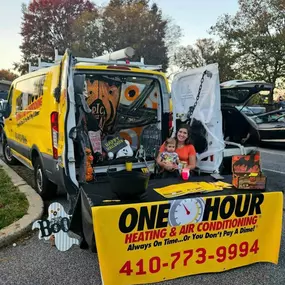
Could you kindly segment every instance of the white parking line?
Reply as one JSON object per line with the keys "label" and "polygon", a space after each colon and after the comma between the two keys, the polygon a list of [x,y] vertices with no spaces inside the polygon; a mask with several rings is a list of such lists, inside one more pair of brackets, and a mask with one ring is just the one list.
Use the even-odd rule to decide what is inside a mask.
{"label": "white parking line", "polygon": [[258,150],[260,150],[262,154],[262,152],[275,155],[280,155],[285,156],[285,151],[281,151],[277,150],[276,151],[272,150],[269,150],[261,148]]}
{"label": "white parking line", "polygon": [[263,168],[261,169],[263,170],[276,173],[285,175],[285,172],[275,170]]}

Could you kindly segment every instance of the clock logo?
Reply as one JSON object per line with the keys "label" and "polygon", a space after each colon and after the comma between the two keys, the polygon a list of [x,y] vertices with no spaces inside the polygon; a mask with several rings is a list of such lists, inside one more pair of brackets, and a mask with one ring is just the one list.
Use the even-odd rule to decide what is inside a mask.
{"label": "clock logo", "polygon": [[191,198],[187,199],[175,200],[171,202],[171,205],[168,218],[170,226],[179,226],[188,224],[201,222],[203,217],[205,206],[205,201],[201,198]]}

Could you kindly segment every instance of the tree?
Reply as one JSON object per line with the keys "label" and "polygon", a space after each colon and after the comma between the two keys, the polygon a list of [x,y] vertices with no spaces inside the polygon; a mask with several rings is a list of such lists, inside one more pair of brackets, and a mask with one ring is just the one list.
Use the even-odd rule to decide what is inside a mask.
{"label": "tree", "polygon": [[219,63],[220,79],[221,82],[233,79],[238,75],[234,68],[235,57],[230,46],[226,44],[222,44],[216,43],[213,39],[207,38],[203,39],[198,39],[194,45],[194,46],[189,45],[185,47],[183,46],[178,48],[177,52],[174,55],[173,61],[176,66],[183,70],[191,69],[213,63]]}
{"label": "tree", "polygon": [[[169,57],[168,56],[168,48],[174,43],[170,41],[165,37],[170,34],[170,20],[164,19],[161,11],[156,4],[149,6],[149,1],[135,0],[111,0],[107,7],[105,9],[102,16],[102,26],[103,24],[101,39],[104,44],[105,49],[109,52],[131,46],[135,49],[136,53],[132,60],[137,60],[139,61],[142,56],[145,60],[145,63],[150,64],[162,64],[165,71],[168,66]],[[179,40],[180,34],[177,35],[177,40]],[[180,29],[176,25],[175,29]]]}
{"label": "tree", "polygon": [[[93,23],[97,11],[93,3],[88,0],[32,0],[28,6],[22,5],[23,19],[21,29],[21,33],[23,40],[20,48],[23,55],[22,64],[29,62],[36,63],[38,56],[48,62],[54,59],[54,49],[57,48],[62,55],[66,48],[72,48],[74,55],[78,54],[87,53],[92,54],[90,42],[86,43],[86,37],[92,35],[93,42],[98,39],[99,31],[97,27],[89,26],[91,22]],[[23,66],[19,63],[15,65],[23,72]],[[91,28],[86,35],[87,27]]]}
{"label": "tree", "polygon": [[66,48],[71,48],[72,52],[75,56],[93,57],[100,55],[104,52],[110,52],[124,48],[128,46],[135,48],[136,54],[134,59],[139,61],[141,57],[145,57],[145,62],[151,64],[162,64],[165,71],[168,65],[169,55],[179,41],[181,34],[180,27],[176,26],[171,19],[165,19],[161,11],[156,4],[149,5],[149,0],[111,0],[108,5],[100,10],[95,7],[91,0],[32,0],[28,6],[23,5],[23,20],[21,30],[21,34],[23,38],[21,49],[23,55],[21,63],[15,63],[14,67],[23,73],[27,71],[27,62],[31,62],[32,65],[37,65],[38,57],[47,62],[52,62],[54,58],[54,49],[57,48],[62,55]]}
{"label": "tree", "polygon": [[[232,16],[226,14],[219,18],[215,26],[211,27],[211,33],[219,36],[223,42],[231,45],[236,55],[236,67],[245,78],[260,80],[264,80],[275,84],[278,78],[284,77],[285,73],[285,0],[239,0],[239,9],[236,15]],[[273,98],[268,99],[272,102]]]}
{"label": "tree", "polygon": [[18,75],[14,73],[9,70],[3,69],[1,69],[0,72],[0,80],[3,80],[12,81],[18,77]]}
{"label": "tree", "polygon": [[104,46],[100,38],[101,20],[100,15],[97,10],[90,12],[85,12],[77,19],[75,21],[73,25],[73,31],[76,35],[76,39],[71,43],[71,48],[72,52],[75,56],[90,57],[94,57],[98,56],[102,54],[104,50]]}

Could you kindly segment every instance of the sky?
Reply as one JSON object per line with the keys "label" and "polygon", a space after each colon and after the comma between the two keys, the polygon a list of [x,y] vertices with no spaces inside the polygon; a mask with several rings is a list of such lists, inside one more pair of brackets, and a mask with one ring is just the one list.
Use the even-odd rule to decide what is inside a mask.
{"label": "sky", "polygon": [[[219,16],[226,13],[231,14],[235,14],[238,8],[238,0],[155,0],[150,2],[156,2],[162,10],[164,15],[172,18],[176,24],[182,28],[183,36],[180,43],[182,45],[194,44],[198,38],[209,37],[208,31],[211,25],[215,24]],[[9,0],[11,1],[0,0],[0,35],[1,39],[0,50],[0,69],[13,69],[13,62],[20,62],[21,54],[20,50],[21,38],[20,32],[21,30],[22,14],[21,9],[22,3],[28,4],[31,0]],[[108,3],[108,0],[92,0],[95,4],[100,5]]]}

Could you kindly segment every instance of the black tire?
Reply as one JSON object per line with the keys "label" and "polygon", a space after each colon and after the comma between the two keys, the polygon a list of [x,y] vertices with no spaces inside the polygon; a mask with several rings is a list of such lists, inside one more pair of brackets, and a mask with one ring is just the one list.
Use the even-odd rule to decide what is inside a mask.
{"label": "black tire", "polygon": [[43,200],[50,200],[56,197],[57,193],[57,185],[50,181],[47,177],[39,157],[38,156],[35,160],[34,165],[34,175],[35,185],[35,189],[40,196],[41,196]]}
{"label": "black tire", "polygon": [[8,165],[14,165],[18,164],[18,160],[16,158],[12,156],[10,147],[9,146],[6,139],[3,139],[3,145],[2,143],[3,149],[3,154],[5,161]]}

